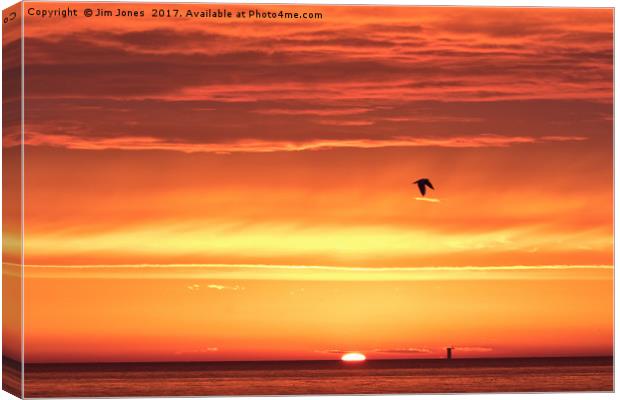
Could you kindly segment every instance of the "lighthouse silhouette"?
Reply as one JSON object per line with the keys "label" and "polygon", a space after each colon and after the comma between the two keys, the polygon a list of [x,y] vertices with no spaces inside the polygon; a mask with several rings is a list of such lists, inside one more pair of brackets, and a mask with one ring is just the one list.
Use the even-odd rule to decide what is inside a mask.
{"label": "lighthouse silhouette", "polygon": [[446,350],[446,358],[447,360],[451,360],[452,358],[452,350],[455,348],[453,347],[447,347]]}

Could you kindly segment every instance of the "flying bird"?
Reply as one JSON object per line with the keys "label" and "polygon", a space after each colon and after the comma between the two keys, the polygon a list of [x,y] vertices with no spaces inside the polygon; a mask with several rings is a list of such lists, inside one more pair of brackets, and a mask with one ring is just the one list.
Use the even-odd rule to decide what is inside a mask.
{"label": "flying bird", "polygon": [[426,192],[426,188],[427,186],[433,190],[435,189],[429,179],[425,178],[422,178],[418,180],[411,183],[413,184],[417,184],[417,185],[422,196],[425,196]]}

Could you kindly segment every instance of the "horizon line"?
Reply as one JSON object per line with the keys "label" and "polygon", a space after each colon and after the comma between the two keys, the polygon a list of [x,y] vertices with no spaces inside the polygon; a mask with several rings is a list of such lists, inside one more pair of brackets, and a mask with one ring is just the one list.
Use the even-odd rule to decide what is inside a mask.
{"label": "horizon line", "polygon": [[[339,358],[329,359],[271,359],[249,360],[169,360],[147,361],[131,360],[133,361],[97,361],[93,362],[85,361],[73,361],[63,362],[59,361],[47,362],[31,362],[19,361],[3,354],[2,359],[14,362],[20,364],[33,366],[40,365],[86,365],[133,364],[185,364],[192,363],[196,364],[213,363],[278,363],[329,362],[346,363],[346,365],[350,365]],[[560,355],[516,356],[470,356],[453,357],[450,360],[445,357],[394,358],[367,358],[361,362],[351,363],[358,365],[370,361],[440,361],[453,362],[463,360],[512,360],[535,359],[563,359],[614,358],[613,353],[606,355]]]}

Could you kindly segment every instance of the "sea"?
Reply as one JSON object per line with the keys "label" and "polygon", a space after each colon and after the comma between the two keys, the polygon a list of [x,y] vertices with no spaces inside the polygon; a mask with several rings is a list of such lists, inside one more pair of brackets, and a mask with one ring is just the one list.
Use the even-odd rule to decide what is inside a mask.
{"label": "sea", "polygon": [[576,358],[532,358],[425,360],[368,360],[357,363],[337,361],[286,361],[150,363],[62,364],[26,364],[25,369],[25,397],[77,397],[254,395],[365,394],[467,393],[591,391],[613,391],[613,357],[581,357]]}

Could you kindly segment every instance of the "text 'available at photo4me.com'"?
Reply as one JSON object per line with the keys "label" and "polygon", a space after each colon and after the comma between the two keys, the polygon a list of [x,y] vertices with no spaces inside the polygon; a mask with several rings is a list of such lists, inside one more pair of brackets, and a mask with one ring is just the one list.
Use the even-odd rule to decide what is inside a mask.
{"label": "text 'available at photo4me.com'", "polygon": [[[112,17],[157,18],[200,19],[208,20],[212,19],[263,20],[321,20],[325,17],[323,12],[308,10],[265,10],[258,8],[237,8],[233,10],[225,8],[205,8],[200,6],[181,9],[173,6],[168,7],[163,4],[159,7],[151,7],[147,8],[139,7],[134,8],[120,7],[112,5],[107,6],[91,4],[87,7],[79,8],[69,6],[53,8],[37,7],[26,7],[25,12],[26,16],[40,18],[55,18],[59,19],[72,18],[108,18]],[[5,17],[5,23],[12,18]]]}

